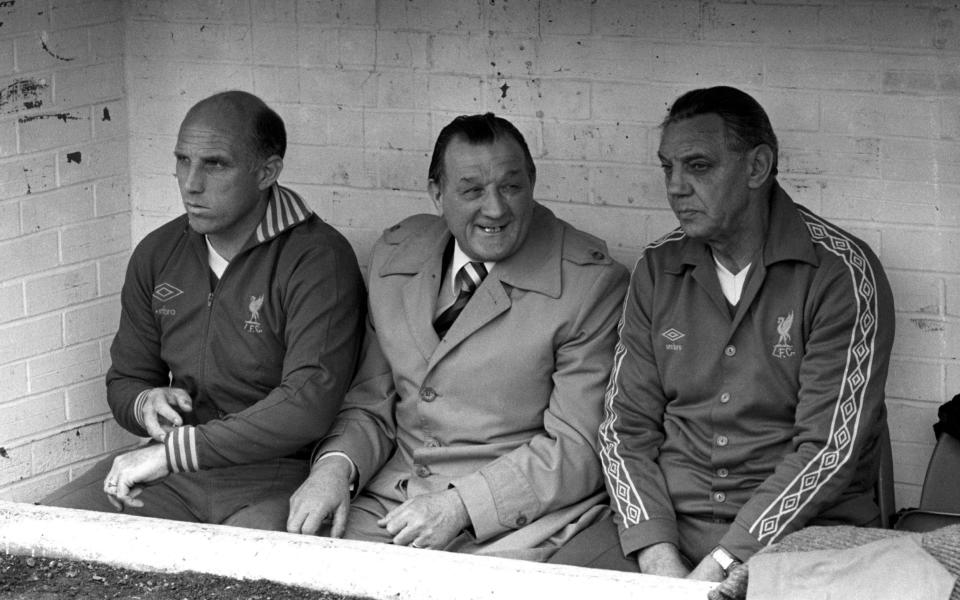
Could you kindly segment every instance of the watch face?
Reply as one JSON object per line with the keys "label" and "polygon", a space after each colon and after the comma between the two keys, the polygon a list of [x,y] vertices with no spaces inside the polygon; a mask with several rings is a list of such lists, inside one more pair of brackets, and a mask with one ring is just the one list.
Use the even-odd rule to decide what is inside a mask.
{"label": "watch face", "polygon": [[727,571],[736,560],[731,554],[721,547],[716,547],[711,554],[711,555],[718,563],[725,572]]}

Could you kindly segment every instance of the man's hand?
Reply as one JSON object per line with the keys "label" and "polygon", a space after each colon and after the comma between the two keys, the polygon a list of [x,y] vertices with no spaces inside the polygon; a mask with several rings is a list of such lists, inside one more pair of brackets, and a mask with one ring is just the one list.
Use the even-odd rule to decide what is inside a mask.
{"label": "man's hand", "polygon": [[188,393],[181,388],[159,387],[149,391],[141,408],[141,418],[148,435],[153,439],[159,442],[163,442],[168,432],[174,428],[182,425],[181,413],[192,412],[192,401]]}
{"label": "man's hand", "polygon": [[378,524],[394,536],[393,543],[399,545],[409,545],[416,548],[442,549],[462,531],[471,524],[468,513],[459,493],[454,487],[444,491],[426,494],[409,499],[379,520]]}
{"label": "man's hand", "polygon": [[701,560],[701,561],[687,577],[686,579],[715,582],[722,582],[725,578],[724,571],[718,562],[712,556],[708,555]]}
{"label": "man's hand", "polygon": [[287,532],[315,535],[328,517],[333,519],[330,536],[336,538],[342,537],[345,530],[350,504],[350,479],[352,468],[349,459],[338,455],[316,461],[308,478],[294,493],[290,499],[290,509],[287,524]]}
{"label": "man's hand", "polygon": [[686,566],[676,546],[668,542],[662,542],[642,549],[638,555],[638,565],[642,573],[669,577],[682,578],[687,577],[690,572]]}
{"label": "man's hand", "polygon": [[114,458],[112,466],[104,481],[104,491],[107,495],[110,502],[118,511],[122,511],[125,506],[132,507],[143,507],[143,502],[137,499],[143,489],[144,485],[157,481],[169,475],[164,445],[152,444],[123,454]]}

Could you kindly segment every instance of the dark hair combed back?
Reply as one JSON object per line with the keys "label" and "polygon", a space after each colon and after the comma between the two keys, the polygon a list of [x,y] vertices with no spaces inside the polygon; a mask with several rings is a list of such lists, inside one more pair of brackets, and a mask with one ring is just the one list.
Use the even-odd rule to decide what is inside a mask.
{"label": "dark hair combed back", "polygon": [[693,90],[684,94],[673,103],[667,116],[661,124],[661,129],[678,121],[705,114],[717,114],[724,122],[730,138],[731,150],[743,152],[762,144],[768,145],[773,152],[773,162],[771,175],[776,175],[779,149],[778,142],[768,117],[761,105],[750,95],[733,87],[719,86]]}
{"label": "dark hair combed back", "polygon": [[507,120],[489,113],[483,114],[458,116],[441,130],[436,141],[428,173],[429,180],[440,184],[444,175],[443,170],[444,166],[443,161],[446,149],[452,139],[461,137],[471,144],[488,144],[505,137],[511,138],[517,142],[522,149],[531,181],[535,180],[536,170],[531,154],[523,136],[515,126]]}

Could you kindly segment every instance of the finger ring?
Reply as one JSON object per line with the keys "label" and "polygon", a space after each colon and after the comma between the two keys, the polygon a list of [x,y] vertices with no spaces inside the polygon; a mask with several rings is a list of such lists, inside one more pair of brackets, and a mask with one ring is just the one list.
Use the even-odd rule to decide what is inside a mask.
{"label": "finger ring", "polygon": [[411,542],[411,547],[417,549],[421,549],[424,547],[420,546],[414,542]]}

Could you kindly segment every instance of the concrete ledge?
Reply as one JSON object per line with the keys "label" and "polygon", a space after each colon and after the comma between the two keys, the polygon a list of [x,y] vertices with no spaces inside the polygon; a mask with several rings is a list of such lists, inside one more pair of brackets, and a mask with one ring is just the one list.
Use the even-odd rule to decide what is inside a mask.
{"label": "concrete ledge", "polygon": [[387,545],[235,528],[39,506],[0,501],[0,549],[8,553],[97,561],[133,569],[172,572],[191,570],[237,578],[264,579],[313,589],[385,600],[456,600],[503,598],[590,598],[617,599],[656,598],[660,600],[703,600],[714,584],[650,576],[406,548]]}

